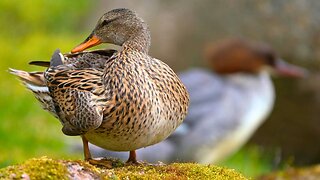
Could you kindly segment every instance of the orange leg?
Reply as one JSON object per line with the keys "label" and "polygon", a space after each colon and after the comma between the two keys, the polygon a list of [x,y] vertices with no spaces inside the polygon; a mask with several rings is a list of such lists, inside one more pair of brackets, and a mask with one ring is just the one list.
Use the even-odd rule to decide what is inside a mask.
{"label": "orange leg", "polygon": [[129,157],[126,163],[129,163],[138,164],[138,161],[136,159],[136,154],[135,150],[131,151],[130,150]]}
{"label": "orange leg", "polygon": [[90,164],[95,165],[103,166],[107,168],[112,168],[112,161],[110,161],[106,159],[97,160],[93,159],[92,158],[88,144],[88,140],[83,136],[81,136],[82,138],[84,154],[84,159],[90,163]]}
{"label": "orange leg", "polygon": [[84,152],[84,156],[85,160],[93,159],[92,158],[91,153],[90,152],[88,144],[88,140],[83,136],[82,135],[83,148]]}

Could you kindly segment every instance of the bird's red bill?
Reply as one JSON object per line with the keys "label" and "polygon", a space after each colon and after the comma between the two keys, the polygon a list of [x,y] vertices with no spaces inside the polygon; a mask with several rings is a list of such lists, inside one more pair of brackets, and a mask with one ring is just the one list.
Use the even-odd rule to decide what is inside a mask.
{"label": "bird's red bill", "polygon": [[101,41],[98,37],[93,35],[91,38],[84,42],[79,45],[73,49],[72,49],[71,53],[81,52],[82,51],[86,49],[100,44],[101,42]]}
{"label": "bird's red bill", "polygon": [[308,71],[305,69],[288,63],[280,59],[278,59],[274,68],[277,74],[281,75],[282,76],[293,77],[297,78],[306,77],[308,75]]}

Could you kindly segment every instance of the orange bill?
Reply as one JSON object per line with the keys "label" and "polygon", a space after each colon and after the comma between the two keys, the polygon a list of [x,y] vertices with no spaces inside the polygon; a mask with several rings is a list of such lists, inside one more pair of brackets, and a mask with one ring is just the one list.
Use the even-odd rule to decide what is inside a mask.
{"label": "orange bill", "polygon": [[81,52],[82,51],[89,48],[100,44],[101,42],[101,40],[96,36],[94,35],[90,38],[89,38],[79,45],[73,49],[72,49],[71,53]]}

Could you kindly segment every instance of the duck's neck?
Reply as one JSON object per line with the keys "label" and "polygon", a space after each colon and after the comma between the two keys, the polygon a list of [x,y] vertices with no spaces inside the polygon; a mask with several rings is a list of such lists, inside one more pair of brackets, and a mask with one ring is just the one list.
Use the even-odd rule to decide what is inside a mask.
{"label": "duck's neck", "polygon": [[225,77],[229,84],[232,84],[232,86],[236,87],[240,90],[242,90],[248,93],[248,94],[260,96],[267,99],[273,99],[274,97],[274,90],[272,82],[269,73],[263,70],[256,74],[252,74],[240,73],[232,75],[225,76]]}
{"label": "duck's neck", "polygon": [[125,42],[124,42],[122,46],[124,50],[133,50],[148,54],[149,49],[151,44],[151,38],[149,30],[147,27],[144,27],[141,31],[136,33],[136,35],[135,35],[130,38]]}

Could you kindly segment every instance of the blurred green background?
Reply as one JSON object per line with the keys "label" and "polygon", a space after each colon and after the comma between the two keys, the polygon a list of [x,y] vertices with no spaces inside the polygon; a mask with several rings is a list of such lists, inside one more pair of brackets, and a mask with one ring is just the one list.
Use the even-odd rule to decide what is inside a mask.
{"label": "blurred green background", "polygon": [[1,61],[0,72],[0,155],[0,168],[10,164],[17,163],[32,157],[36,157],[45,155],[55,157],[75,157],[80,158],[81,154],[71,154],[66,151],[66,143],[70,138],[64,136],[61,132],[61,126],[59,122],[48,113],[42,110],[30,92],[25,89],[21,83],[13,76],[8,73],[9,67],[31,71],[44,70],[38,67],[33,67],[26,64],[31,60],[44,60],[48,59],[56,48],[60,48],[64,52],[68,52],[74,46],[81,42],[85,34],[78,31],[79,27],[84,26],[82,20],[90,10],[90,2],[85,0],[73,1],[66,1],[62,0],[54,1],[44,1],[40,0],[30,1],[18,1],[4,0],[0,2],[0,24],[1,28],[0,35],[0,57]]}
{"label": "blurred green background", "polygon": [[[31,60],[45,60],[50,58],[53,51],[58,47],[63,52],[68,52],[87,37],[99,16],[108,10],[118,7],[127,7],[135,10],[149,23],[152,34],[152,55],[166,62],[178,72],[196,66],[204,66],[201,55],[203,44],[212,41],[229,37],[242,37],[266,42],[272,45],[285,59],[317,71],[319,70],[320,44],[320,4],[317,0],[303,1],[296,0],[290,1],[256,1],[252,0],[226,1],[216,1],[204,0],[200,2],[180,0],[174,1],[148,1],[144,0],[130,1],[98,1],[80,0],[74,1],[54,0],[35,0],[31,1],[9,0],[0,0],[0,7],[0,113],[0,167],[18,163],[32,157],[46,156],[60,158],[71,158],[78,159],[82,158],[82,154],[73,152],[69,145],[81,140],[77,137],[68,137],[63,135],[59,121],[55,119],[48,113],[42,110],[31,92],[27,91],[19,81],[7,71],[9,67],[29,71],[44,70],[38,67],[33,67],[26,64]],[[294,160],[298,164],[305,165],[319,162],[320,146],[319,139],[320,131],[319,120],[320,86],[313,82],[320,80],[320,75],[315,73],[307,80],[302,81],[282,80],[276,80],[277,102],[272,115],[258,131],[247,146],[221,164],[238,170],[249,176],[254,176],[291,164]]]}

